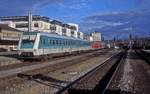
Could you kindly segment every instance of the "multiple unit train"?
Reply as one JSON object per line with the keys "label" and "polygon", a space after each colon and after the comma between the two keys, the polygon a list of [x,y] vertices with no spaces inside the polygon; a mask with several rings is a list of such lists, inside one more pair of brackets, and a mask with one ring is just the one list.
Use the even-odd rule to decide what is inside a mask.
{"label": "multiple unit train", "polygon": [[91,43],[91,42],[84,40],[70,37],[57,35],[55,34],[46,33],[42,32],[24,32],[21,37],[19,43],[18,47],[19,53],[20,56],[23,57],[35,57],[42,56],[46,55],[59,53],[72,52],[84,50],[89,50],[94,49],[96,48],[92,48]]}

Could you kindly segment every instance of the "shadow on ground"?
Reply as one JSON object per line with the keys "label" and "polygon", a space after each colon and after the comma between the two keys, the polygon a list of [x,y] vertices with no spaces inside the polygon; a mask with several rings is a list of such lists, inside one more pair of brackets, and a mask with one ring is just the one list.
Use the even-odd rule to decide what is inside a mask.
{"label": "shadow on ground", "polygon": [[64,81],[53,78],[42,74],[29,75],[27,74],[18,74],[17,76],[23,79],[34,81],[40,84],[48,86],[55,88],[60,89],[64,87],[63,85],[68,84],[66,83],[70,83],[68,81]]}
{"label": "shadow on ground", "polygon": [[97,91],[91,90],[82,90],[70,89],[68,92],[68,94],[135,94],[127,91],[115,90],[106,90],[105,93],[95,92]]}

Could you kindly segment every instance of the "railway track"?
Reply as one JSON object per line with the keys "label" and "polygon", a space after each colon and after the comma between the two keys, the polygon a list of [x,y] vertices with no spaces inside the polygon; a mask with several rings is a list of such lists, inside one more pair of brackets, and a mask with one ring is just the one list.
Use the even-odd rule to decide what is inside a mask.
{"label": "railway track", "polygon": [[[0,71],[0,78],[1,76],[0,81],[1,79],[0,83],[5,84],[2,86],[0,86],[0,89],[4,89],[6,87],[4,86],[11,87],[12,87],[13,84],[22,84],[27,81],[22,79],[26,79],[30,78],[29,79],[33,77],[34,78],[39,76],[39,74],[47,74],[47,73],[59,70],[66,68],[70,66],[74,66],[74,65],[78,64],[83,61],[88,60],[88,59],[96,56],[97,57],[101,55],[107,54],[110,51],[98,51],[100,52],[93,53],[89,53],[85,55],[85,54],[81,56],[76,56],[76,58],[67,58],[67,59],[62,61],[63,60],[59,60],[56,63],[56,61],[49,63],[51,64],[47,63],[38,64],[31,66],[27,66],[19,68],[12,69],[8,70]],[[60,62],[60,61],[61,61],[61,65]],[[40,66],[42,65],[43,67]],[[38,69],[37,67],[38,65]]]}
{"label": "railway track", "polygon": [[[99,52],[99,55],[105,53],[105,51],[103,52],[99,51],[97,52],[85,54],[79,56],[69,57],[71,58],[59,59],[60,60],[56,59],[55,61],[44,62],[46,63],[37,62],[35,63],[34,61],[34,64],[28,64],[30,65],[25,64],[24,66],[24,64],[21,66],[17,66],[16,68],[16,66],[10,69],[1,70],[0,73],[0,78],[4,78],[9,76],[16,75],[16,74],[25,72],[30,71],[36,70],[41,68],[41,69],[46,67],[49,66],[50,66],[50,67],[54,65],[52,64],[57,64],[53,66],[59,66],[57,65],[61,63],[59,62],[63,62],[64,65],[64,63],[69,65],[70,63],[65,63],[68,62],[75,60],[78,62],[83,60],[81,59],[85,60],[88,59],[88,58],[93,56],[98,55]],[[71,64],[75,64],[76,63],[71,63]]]}
{"label": "railway track", "polygon": [[149,61],[148,54],[142,51],[138,50],[129,50],[127,56],[125,61],[125,58],[122,62],[124,63],[120,63],[118,67],[118,70],[115,71],[115,75],[113,76],[111,81],[109,83],[105,90],[104,94],[149,94],[149,90],[150,86],[149,80],[150,76],[148,72],[150,68],[148,65],[149,65]]}
{"label": "railway track", "polygon": [[82,76],[76,80],[72,82],[65,87],[60,90],[57,92],[55,93],[58,94],[100,94],[105,93],[106,89],[116,72],[114,72],[119,70],[117,70],[119,65],[123,62],[123,58],[124,59],[126,55],[126,51],[122,51],[124,52],[120,52],[120,53],[113,56],[108,59],[103,63],[93,69]]}
{"label": "railway track", "polygon": [[150,53],[147,52],[142,50],[137,50],[139,51],[134,51],[143,59],[150,65]]}
{"label": "railway track", "polygon": [[[63,54],[59,55],[56,55],[52,57],[51,58],[44,61],[41,61],[37,59],[29,59],[24,61],[20,60],[18,60],[15,58],[17,58],[17,55],[14,56],[14,53],[13,55],[11,54],[5,55],[7,56],[3,59],[7,58],[6,59],[5,61],[10,57],[12,58],[10,62],[6,62],[0,60],[0,62],[1,62],[5,63],[1,66],[0,67],[0,71],[5,70],[13,69],[18,68],[25,66],[30,66],[34,65],[39,64],[42,62],[43,63],[45,63],[58,60],[68,58],[72,58],[78,56],[82,56],[87,54],[91,54],[94,53],[95,52],[96,54],[97,49],[96,51],[95,49],[92,53],[92,50],[88,51],[86,51],[82,53],[77,53],[69,54],[61,55]],[[102,51],[106,52],[111,51],[107,49],[102,49],[97,51],[99,51],[104,52]],[[15,63],[11,64],[13,63],[11,62],[17,62]],[[16,59],[15,61],[14,59],[15,59]]]}

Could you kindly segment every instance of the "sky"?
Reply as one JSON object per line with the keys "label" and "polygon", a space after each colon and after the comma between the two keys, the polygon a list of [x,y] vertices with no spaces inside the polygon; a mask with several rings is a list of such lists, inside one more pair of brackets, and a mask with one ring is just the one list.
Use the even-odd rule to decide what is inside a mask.
{"label": "sky", "polygon": [[53,19],[58,19],[65,22],[75,22],[79,23],[81,20],[83,18],[87,16],[88,16],[100,13],[104,13],[119,12],[124,12],[136,10],[141,7],[144,8],[146,2],[147,4],[148,0],[0,0],[0,16],[15,15],[26,15],[28,11],[32,11],[34,13],[32,14],[37,14],[47,16]]}
{"label": "sky", "polygon": [[[105,22],[103,18],[98,20],[99,22],[95,25],[93,25],[98,27],[99,29],[105,26],[110,26],[111,24],[116,26],[120,26],[121,25],[130,22],[126,20],[124,22],[120,22],[120,18],[119,20],[120,15],[125,15],[133,13],[131,14],[134,15],[140,15],[137,13],[142,12],[149,11],[150,0],[0,0],[0,16],[10,16],[23,15],[27,15],[28,11],[33,11],[31,12],[35,15],[40,15],[49,17],[51,19],[56,19],[66,23],[70,23],[71,22],[80,24],[81,28],[84,32],[88,32],[89,30],[90,29],[86,30],[87,27],[86,27],[85,23],[96,23],[97,20],[94,22],[86,18],[92,18],[93,21],[93,19],[92,17],[96,18],[95,16],[101,17],[103,15],[109,18],[112,18],[111,21],[109,19],[109,21],[105,19]],[[117,22],[113,20],[112,19],[117,19],[111,17],[115,15],[117,15],[118,19]]]}

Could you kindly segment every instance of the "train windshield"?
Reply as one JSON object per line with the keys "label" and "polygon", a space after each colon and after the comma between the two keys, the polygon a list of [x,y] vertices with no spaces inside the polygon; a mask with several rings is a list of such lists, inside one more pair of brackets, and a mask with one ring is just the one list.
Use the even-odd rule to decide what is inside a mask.
{"label": "train windshield", "polygon": [[34,46],[35,41],[36,37],[36,35],[23,35],[21,44],[21,48],[33,48]]}

